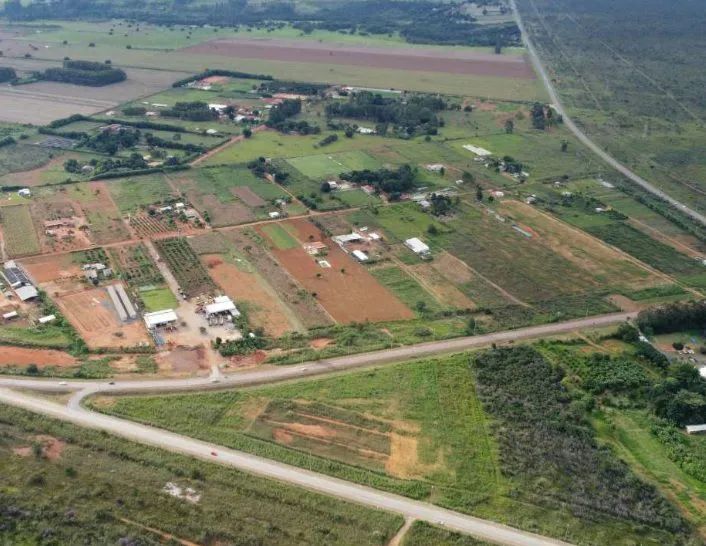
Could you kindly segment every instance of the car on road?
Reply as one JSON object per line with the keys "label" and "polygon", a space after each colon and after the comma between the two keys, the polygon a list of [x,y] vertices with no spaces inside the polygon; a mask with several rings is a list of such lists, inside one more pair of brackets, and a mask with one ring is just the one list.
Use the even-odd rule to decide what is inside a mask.
{"label": "car on road", "polygon": [[65,386],[69,384],[65,381],[63,381],[59,382],[60,387],[61,386]]}

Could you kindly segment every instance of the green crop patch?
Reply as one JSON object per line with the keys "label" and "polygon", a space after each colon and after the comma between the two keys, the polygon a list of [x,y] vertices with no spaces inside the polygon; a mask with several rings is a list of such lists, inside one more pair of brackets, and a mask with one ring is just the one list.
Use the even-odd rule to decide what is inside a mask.
{"label": "green crop patch", "polygon": [[278,250],[286,250],[295,248],[299,246],[299,242],[279,223],[274,223],[262,226],[262,230],[275,246]]}
{"label": "green crop patch", "polygon": [[39,241],[34,228],[29,206],[25,205],[13,205],[0,208],[0,222],[2,229],[5,249],[9,256],[13,257],[24,256],[38,253],[40,250]]}
{"label": "green crop patch", "polygon": [[189,297],[211,292],[216,289],[215,284],[186,239],[182,237],[155,240],[154,244],[158,251],[160,256],[167,264],[184,293]]}

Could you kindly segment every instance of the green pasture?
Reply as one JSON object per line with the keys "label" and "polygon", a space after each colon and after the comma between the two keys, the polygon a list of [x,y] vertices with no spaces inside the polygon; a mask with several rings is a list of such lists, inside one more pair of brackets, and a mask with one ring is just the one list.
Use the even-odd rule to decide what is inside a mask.
{"label": "green pasture", "polygon": [[157,204],[173,196],[173,191],[169,185],[165,177],[161,175],[148,175],[144,176],[107,181],[111,193],[121,213],[131,213],[152,204]]}

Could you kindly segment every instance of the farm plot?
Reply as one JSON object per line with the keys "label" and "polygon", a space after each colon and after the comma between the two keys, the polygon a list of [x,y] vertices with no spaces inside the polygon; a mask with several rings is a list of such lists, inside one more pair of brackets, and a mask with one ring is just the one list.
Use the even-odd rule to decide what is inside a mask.
{"label": "farm plot", "polygon": [[441,310],[440,303],[414,279],[399,267],[392,266],[375,268],[370,271],[374,278],[387,288],[410,308],[422,312],[427,311],[436,312]]}
{"label": "farm plot", "polygon": [[61,192],[41,191],[36,194],[30,206],[31,215],[40,232],[40,244],[44,252],[70,251],[90,246],[92,243],[89,236],[89,226],[80,209]]}
{"label": "farm plot", "polygon": [[161,203],[173,197],[177,197],[169,185],[165,177],[161,175],[150,175],[136,178],[123,179],[111,181],[109,184],[110,191],[121,213],[131,213],[145,208],[149,205]]}
{"label": "farm plot", "polygon": [[134,215],[130,215],[128,221],[136,236],[142,238],[168,232],[172,230],[163,217],[152,216],[145,214],[139,213]]}
{"label": "farm plot", "polygon": [[30,255],[39,253],[40,249],[40,245],[32,220],[29,207],[28,205],[13,205],[0,208],[0,223],[2,226],[2,235],[5,251],[9,257],[16,257]]}
{"label": "farm plot", "polygon": [[90,349],[119,347],[124,346],[130,347],[150,342],[141,320],[125,324],[120,321],[105,288],[95,288],[61,296],[56,299],[57,304],[64,315],[79,333]]}
{"label": "farm plot", "polygon": [[298,40],[274,39],[263,40],[242,38],[226,38],[214,40],[183,49],[179,52],[186,55],[214,55],[268,61],[276,61],[312,63],[329,63],[352,66],[409,71],[427,71],[431,72],[524,79],[534,79],[534,73],[527,59],[521,56],[494,55],[471,50],[455,50],[453,54],[441,48],[416,48],[368,47]]}
{"label": "farm plot", "polygon": [[157,267],[146,248],[142,243],[112,247],[108,251],[112,261],[119,272],[122,279],[129,285],[135,287],[154,285],[161,284],[164,280]]}
{"label": "farm plot", "polygon": [[77,362],[76,358],[66,352],[48,349],[35,349],[18,347],[4,346],[0,354],[0,367],[13,367],[25,366],[34,364],[40,368],[53,367],[69,367],[75,365]]}
{"label": "farm plot", "polygon": [[499,210],[515,220],[530,227],[537,236],[538,241],[547,246],[605,284],[626,289],[639,289],[651,287],[665,283],[663,279],[642,266],[635,263],[601,241],[590,236],[581,231],[574,229],[526,204],[510,200],[502,202]]}
{"label": "farm plot", "polygon": [[130,235],[110,194],[109,187],[106,182],[90,182],[86,183],[69,185],[67,191],[70,198],[75,201],[82,210],[89,224],[91,239],[98,244],[107,244],[128,239]]}
{"label": "farm plot", "polygon": [[272,203],[277,199],[288,200],[288,194],[277,185],[257,177],[248,169],[241,167],[209,167],[191,170],[174,181],[185,193],[194,206],[210,218],[210,223],[215,227],[234,225],[267,218],[269,212],[276,209]]}
{"label": "farm plot", "polygon": [[83,272],[80,267],[71,254],[56,254],[52,255],[37,256],[20,260],[22,265],[31,277],[33,281],[40,284],[78,276]]}
{"label": "farm plot", "polygon": [[216,287],[213,281],[186,239],[182,237],[175,237],[153,241],[162,260],[164,260],[176,279],[180,287],[188,297],[214,292]]}
{"label": "farm plot", "polygon": [[[293,324],[300,323],[305,328],[312,328],[329,325],[333,323],[332,319],[315,298],[300,285],[273,257],[267,249],[266,239],[251,229],[227,231],[222,234],[234,246],[236,250],[247,262],[251,264],[267,285],[271,286],[279,300],[283,302],[291,314]],[[210,253],[227,251],[214,244],[203,245],[206,254]],[[204,237],[192,239],[196,243]]]}
{"label": "farm plot", "polygon": [[247,314],[249,322],[254,328],[262,327],[266,334],[272,337],[278,337],[288,332],[304,329],[301,323],[289,309],[282,302],[272,286],[263,279],[255,269],[242,255],[232,256],[226,256],[219,254],[207,254],[201,257],[212,277],[225,293],[241,306]]}
{"label": "farm plot", "polygon": [[[302,246],[303,242],[325,240],[323,234],[312,224],[305,220],[293,220],[283,223],[291,229],[295,230],[300,246],[294,248],[278,249],[276,242],[268,238],[274,247],[273,252],[278,261],[293,275],[304,288],[312,294],[335,320],[342,323],[373,321],[390,321],[414,318],[414,313],[390,292],[376,281],[365,269],[330,240],[326,241],[329,250],[321,263],[307,253]],[[261,231],[263,235],[267,236],[267,232]]]}

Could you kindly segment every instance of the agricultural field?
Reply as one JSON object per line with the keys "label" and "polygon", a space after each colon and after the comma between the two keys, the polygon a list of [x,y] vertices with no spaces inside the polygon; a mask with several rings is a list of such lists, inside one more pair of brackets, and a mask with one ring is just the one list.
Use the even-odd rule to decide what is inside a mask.
{"label": "agricultural field", "polygon": [[142,243],[117,246],[110,248],[108,252],[114,264],[122,279],[129,285],[133,287],[147,286],[161,284],[164,280],[156,265],[153,261],[147,249]]}
{"label": "agricultural field", "polygon": [[191,203],[208,219],[213,227],[220,227],[240,224],[268,218],[269,212],[276,211],[285,212],[291,215],[296,215],[305,212],[304,208],[296,202],[276,206],[275,201],[291,201],[291,197],[279,186],[264,179],[256,177],[250,170],[242,166],[234,167],[209,167],[189,170],[186,174],[172,177],[174,183],[184,192]]}
{"label": "agricultural field", "polygon": [[[579,416],[574,430],[561,427],[553,416],[571,410],[556,376],[544,369],[550,365],[526,347],[485,353],[475,357],[460,355],[347,374],[339,377],[272,387],[262,387],[215,394],[108,398],[95,399],[92,406],[109,413],[160,426],[294,464],[507,523],[582,544],[631,544],[637,541],[660,541],[666,544],[685,544],[690,532],[673,508],[653,487],[640,480],[610,452],[599,449],[593,428]],[[528,419],[510,439],[505,439],[511,407],[502,404],[503,396],[517,397],[530,408],[555,405],[552,412]],[[552,451],[553,457],[531,459],[533,464],[517,462],[522,453]],[[572,465],[571,457],[581,458],[569,481],[562,475],[564,465]],[[621,505],[626,495],[639,497],[643,500]],[[570,451],[554,445],[564,441],[576,447]],[[486,367],[500,359],[507,363],[496,369]],[[578,512],[569,509],[573,502],[583,506]],[[515,382],[507,381],[507,372],[518,376]],[[532,384],[533,391],[519,388],[522,383]],[[527,486],[541,479],[542,488]],[[555,464],[534,464],[551,458]],[[588,489],[595,492],[588,498],[581,492]],[[174,407],[180,407],[176,420]]]}
{"label": "agricultural field", "polygon": [[[32,414],[3,405],[0,425],[3,441],[0,447],[0,469],[4,482],[3,502],[21,512],[21,518],[10,518],[3,534],[12,543],[22,543],[33,540],[47,529],[52,529],[52,540],[68,545],[87,538],[100,543],[117,543],[126,538],[146,545],[161,544],[169,535],[183,543],[206,543],[214,536],[233,543],[245,536],[271,544],[284,546],[297,541],[318,542],[324,529],[328,537],[341,545],[379,544],[393,536],[402,523],[401,517],[351,504],[179,455],[172,454],[46,418],[40,420]],[[168,494],[168,484],[193,489],[198,498],[196,503]],[[66,514],[72,514],[73,523],[66,524]]]}
{"label": "agricultural field", "polygon": [[153,242],[161,258],[167,265],[173,274],[183,292],[190,297],[212,292],[216,287],[208,272],[190,246],[186,238],[182,237],[173,237],[175,238],[160,239]]}
{"label": "agricultural field", "polygon": [[[268,239],[273,254],[283,266],[326,310],[336,322],[346,323],[353,322],[401,320],[412,318],[413,312],[390,292],[382,286],[359,264],[319,230],[315,225],[303,219],[289,221],[285,223],[259,227],[260,233]],[[303,245],[308,242],[322,242],[328,246],[324,256],[311,256],[304,250]]]}
{"label": "agricultural field", "polygon": [[66,194],[83,212],[89,226],[91,240],[97,244],[104,244],[118,242],[129,238],[130,234],[111,195],[112,183],[100,182],[89,182],[69,185],[65,187]]}
{"label": "agricultural field", "polygon": [[174,191],[165,176],[161,175],[149,175],[132,178],[113,180],[107,183],[112,198],[122,214],[134,214],[144,209],[149,205],[161,203],[176,196]]}
{"label": "agricultural field", "polygon": [[40,252],[40,244],[33,223],[29,205],[12,205],[0,208],[0,225],[2,228],[2,238],[5,251],[10,257],[16,257],[36,254]]}

